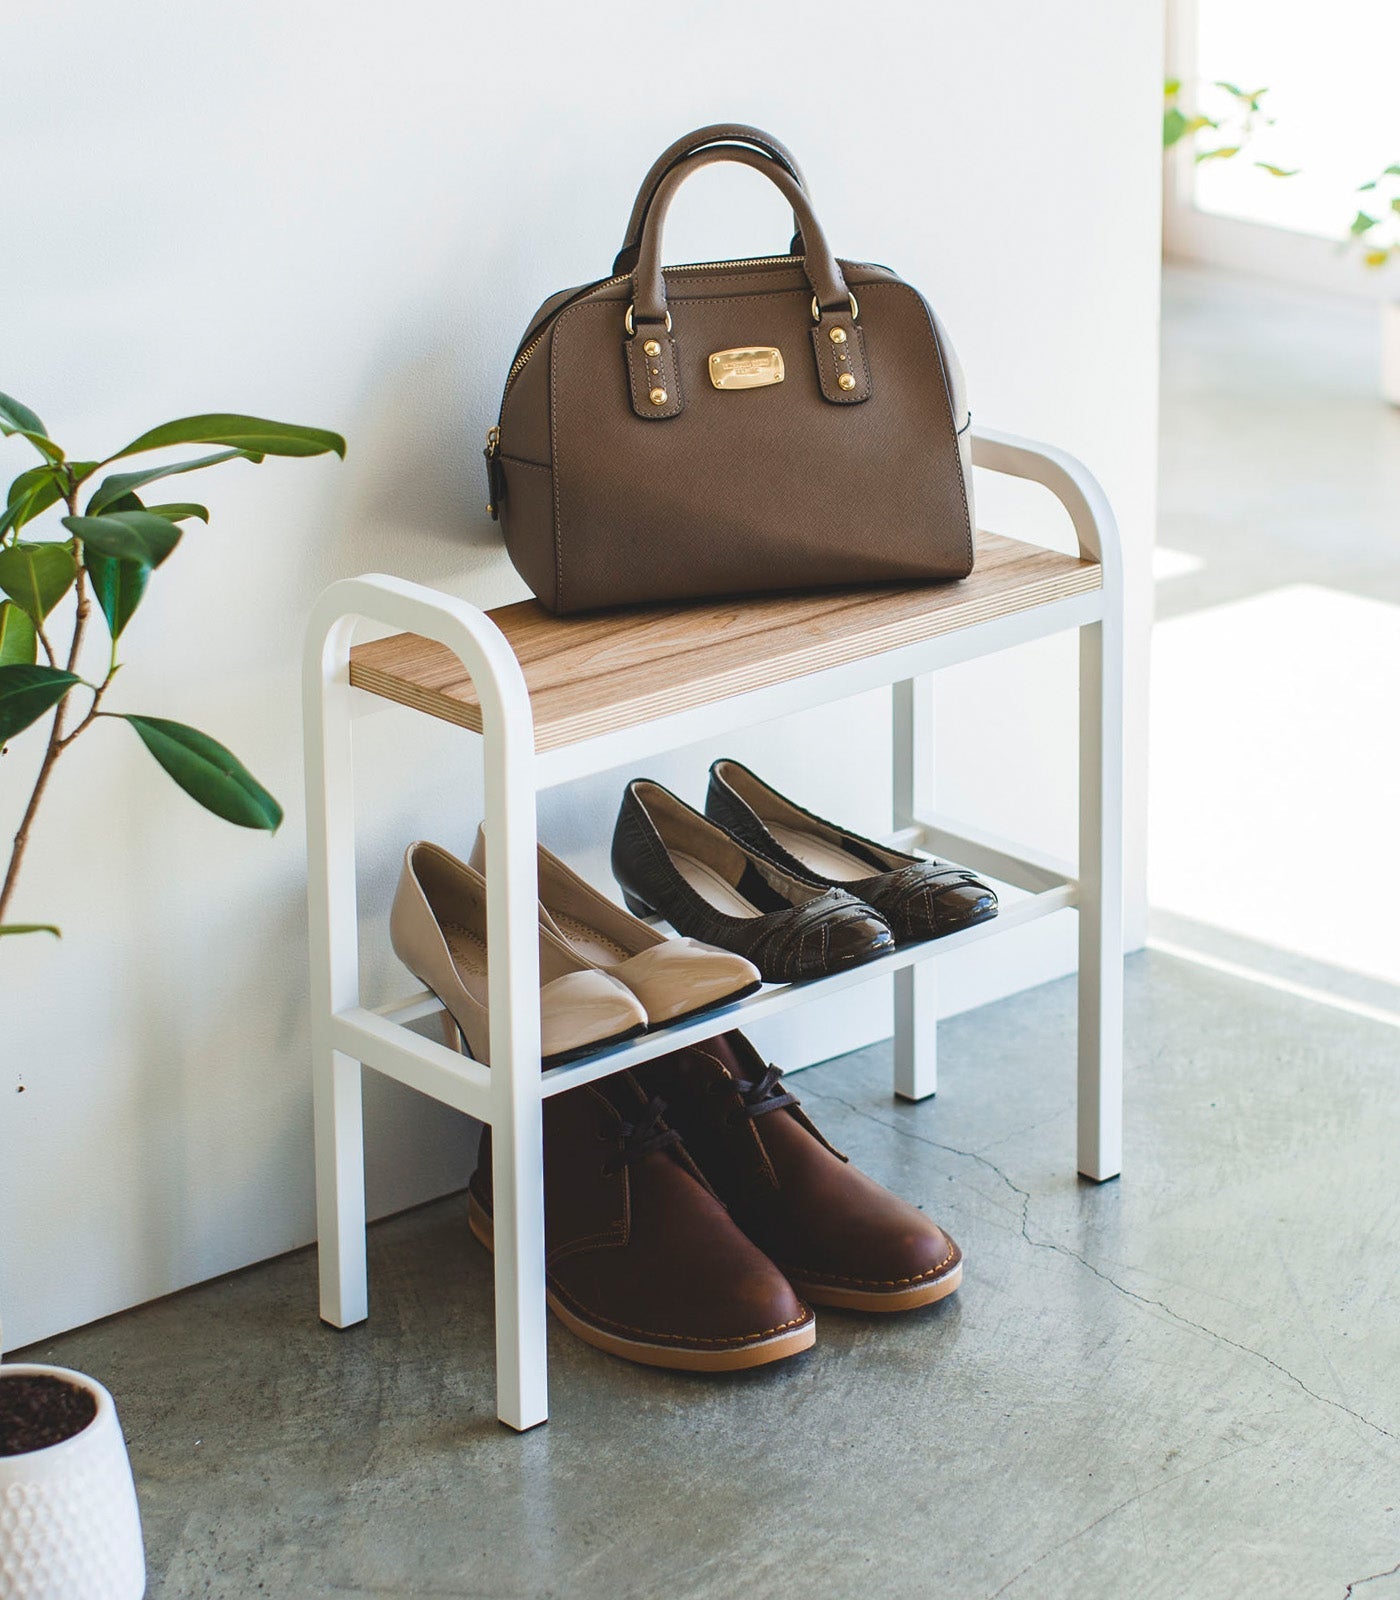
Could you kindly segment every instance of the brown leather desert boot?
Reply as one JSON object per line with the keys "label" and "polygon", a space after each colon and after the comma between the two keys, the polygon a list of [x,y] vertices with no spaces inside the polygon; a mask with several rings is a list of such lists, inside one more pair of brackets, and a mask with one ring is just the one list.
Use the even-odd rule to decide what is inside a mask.
{"label": "brown leather desert boot", "polygon": [[[548,1098],[543,1105],[547,1294],[550,1309],[575,1335],[601,1350],[646,1365],[702,1371],[720,1371],[754,1367],[791,1356],[815,1343],[815,1318],[777,1269],[743,1233],[696,1169],[665,1120],[660,1100],[649,1099],[631,1075],[625,1073]],[[492,1245],[490,1129],[486,1129],[469,1192],[469,1222],[481,1243]]]}
{"label": "brown leather desert boot", "polygon": [[939,1225],[859,1171],[826,1141],[781,1082],[779,1069],[766,1065],[743,1035],[733,1031],[646,1063],[634,1070],[645,1089],[666,1099],[668,1120],[684,1140],[686,1150],[747,1236],[779,1267],[798,1294],[810,1304],[880,1312],[905,1310],[940,1300],[959,1288],[963,1254]]}

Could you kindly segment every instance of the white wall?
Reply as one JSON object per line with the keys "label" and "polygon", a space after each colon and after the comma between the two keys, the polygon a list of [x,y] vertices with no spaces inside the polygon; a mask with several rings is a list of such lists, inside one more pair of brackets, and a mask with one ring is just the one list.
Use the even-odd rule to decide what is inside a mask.
{"label": "white wall", "polygon": [[[0,950],[0,1291],[12,1346],[305,1242],[312,1233],[297,670],[301,620],[326,581],[370,568],[391,571],[496,604],[521,592],[486,516],[479,449],[515,339],[547,291],[607,273],[637,181],[656,151],[683,129],[726,117],[767,125],[796,147],[838,251],[893,264],[927,292],[954,333],[980,421],[1053,439],[1084,457],[1108,484],[1128,536],[1134,616],[1131,706],[1142,711],[1154,462],[1160,21],[1156,8],[1090,0],[850,7],[755,0],[616,15],[539,0],[508,6],[250,0],[188,7],[70,0],[9,26],[0,162],[8,236],[0,295],[0,387],[32,405],[75,450],[108,449],[156,420],[230,408],[339,428],[350,438],[349,460],[231,467],[204,482],[214,525],[192,529],[132,628],[117,704],[198,723],[229,743],[288,805],[276,840],[219,825],[172,788],[120,726],[98,727],[66,760],[41,819],[16,914],[62,922],[64,942],[7,940]],[[1065,853],[1073,849],[1072,646],[950,674],[942,696],[947,803]],[[470,744],[394,711],[362,719],[366,989],[377,1001],[401,983],[382,930],[399,851],[417,833],[467,845],[479,773]],[[888,805],[885,699],[878,697],[730,744],[809,801],[875,829]],[[462,1182],[470,1143],[457,1120],[381,1083],[371,1095],[373,1204],[386,1210]],[[786,223],[778,197],[744,172],[702,175],[677,206],[669,254],[682,261],[782,248]],[[549,797],[545,833],[598,873],[622,774]],[[949,965],[953,1007],[1069,968],[1068,926],[1023,942],[1009,966]],[[884,982],[841,1013],[795,1025],[784,1044],[794,1060],[877,1037],[888,1021]],[[36,750],[23,736],[3,762],[0,821],[10,831]],[[984,524],[1065,530],[1017,498],[986,494]],[[713,752],[695,750],[651,767],[694,796]],[[1132,782],[1140,796],[1142,737],[1134,728]],[[1140,880],[1141,828],[1132,826],[1133,884]],[[11,441],[2,465],[29,464]]]}

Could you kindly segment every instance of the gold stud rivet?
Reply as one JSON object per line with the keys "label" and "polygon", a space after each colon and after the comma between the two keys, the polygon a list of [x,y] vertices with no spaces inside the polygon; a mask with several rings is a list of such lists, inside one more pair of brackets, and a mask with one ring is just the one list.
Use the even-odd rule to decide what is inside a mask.
{"label": "gold stud rivet", "polygon": [[656,406],[661,406],[667,403],[668,397],[667,391],[663,388],[657,387],[650,391],[649,398],[652,404]]}
{"label": "gold stud rivet", "polygon": [[838,384],[841,389],[847,391],[852,390],[856,385],[856,380],[853,374],[846,372],[842,372],[838,379]]}
{"label": "gold stud rivet", "polygon": [[829,336],[832,342],[836,344],[844,344],[848,338],[845,330],[839,326],[830,329]]}
{"label": "gold stud rivet", "polygon": [[661,347],[658,341],[649,338],[644,344],[643,348],[646,355],[650,357],[658,356],[661,352]]}

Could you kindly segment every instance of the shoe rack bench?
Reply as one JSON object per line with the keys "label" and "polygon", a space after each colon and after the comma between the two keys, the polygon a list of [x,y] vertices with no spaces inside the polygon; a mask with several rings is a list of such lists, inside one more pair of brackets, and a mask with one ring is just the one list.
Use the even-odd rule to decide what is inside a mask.
{"label": "shoe rack bench", "polygon": [[[1043,484],[1065,505],[1077,534],[1078,557],[983,533],[974,574],[959,584],[772,597],[559,619],[529,601],[490,612],[408,581],[373,575],[335,583],[319,598],[309,622],[304,681],[314,1102],[321,1317],[340,1328],[367,1318],[361,1072],[368,1066],[493,1127],[498,1417],[524,1431],[547,1418],[542,1098],[812,999],[893,974],[896,994],[895,1094],[916,1101],[935,1092],[935,974],[938,955],[1073,906],[1079,912],[1078,1171],[1103,1181],[1120,1172],[1122,1023],[1121,840],[1122,597],[1117,527],[1101,489],[1080,463],[1054,448],[983,430],[972,445],[977,466]],[[536,796],[540,790],[647,757],[888,684],[893,686],[894,843],[947,857],[1025,892],[991,921],[804,985],[768,986],[739,1004],[542,1073],[540,1067],[536,898]],[[360,1001],[352,772],[352,702],[366,692],[441,719],[483,739],[488,890],[490,1069],[406,1026],[441,1009],[427,991],[373,1010]],[[1080,632],[1079,866],[1071,867],[932,816],[932,672],[1071,628]],[[361,619],[404,631],[355,646],[351,634]]]}

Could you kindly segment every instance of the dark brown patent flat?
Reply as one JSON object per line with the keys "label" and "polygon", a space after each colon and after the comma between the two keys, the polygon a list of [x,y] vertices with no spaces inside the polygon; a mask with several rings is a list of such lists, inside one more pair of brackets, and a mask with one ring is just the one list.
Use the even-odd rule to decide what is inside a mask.
{"label": "dark brown patent flat", "polygon": [[999,908],[996,893],[969,870],[947,862],[911,855],[869,840],[803,809],[738,762],[725,758],[712,764],[705,810],[710,819],[776,865],[826,887],[840,889],[868,903],[886,920],[900,945],[940,937],[994,918]]}

